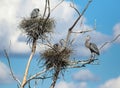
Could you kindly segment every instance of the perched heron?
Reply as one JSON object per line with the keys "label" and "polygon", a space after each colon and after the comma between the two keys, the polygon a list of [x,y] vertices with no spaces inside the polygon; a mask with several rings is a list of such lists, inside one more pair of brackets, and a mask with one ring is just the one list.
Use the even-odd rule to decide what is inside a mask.
{"label": "perched heron", "polygon": [[62,48],[65,44],[65,40],[63,39],[62,38],[59,42]]}
{"label": "perched heron", "polygon": [[91,52],[91,58],[93,58],[94,60],[95,56],[96,55],[100,55],[99,50],[96,44],[89,42],[91,38],[89,35],[86,37],[85,46],[87,47],[87,49],[88,47]]}
{"label": "perched heron", "polygon": [[40,12],[39,8],[37,8],[33,9],[33,11],[31,13],[31,18],[35,18],[39,16],[39,10]]}
{"label": "perched heron", "polygon": [[59,48],[59,44],[57,43],[53,45],[54,49],[58,49]]}

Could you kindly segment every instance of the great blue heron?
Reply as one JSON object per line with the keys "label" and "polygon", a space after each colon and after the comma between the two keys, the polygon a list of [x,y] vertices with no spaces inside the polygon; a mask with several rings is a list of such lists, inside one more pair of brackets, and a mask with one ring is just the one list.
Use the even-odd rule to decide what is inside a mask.
{"label": "great blue heron", "polygon": [[53,47],[54,49],[58,49],[60,52],[64,49],[66,48],[65,45],[65,40],[63,39],[61,39],[58,43],[54,44]]}
{"label": "great blue heron", "polygon": [[65,42],[64,38],[63,40],[62,38],[59,42],[62,48],[63,46],[64,48]]}
{"label": "great blue heron", "polygon": [[33,9],[33,11],[31,13],[31,18],[35,18],[39,16],[39,10],[40,12],[39,8],[37,8]]}
{"label": "great blue heron", "polygon": [[100,55],[99,50],[96,44],[94,43],[89,42],[91,37],[88,35],[86,38],[85,45],[88,49],[89,47],[89,49],[91,52],[91,58],[95,59],[93,58],[95,58],[95,54]]}
{"label": "great blue heron", "polygon": [[59,44],[57,43],[53,45],[54,49],[58,49],[59,48]]}

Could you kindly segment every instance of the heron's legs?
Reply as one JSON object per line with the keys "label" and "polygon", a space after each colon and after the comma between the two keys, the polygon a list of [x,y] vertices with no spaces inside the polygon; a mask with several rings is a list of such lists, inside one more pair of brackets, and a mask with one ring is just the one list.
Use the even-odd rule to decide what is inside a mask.
{"label": "heron's legs", "polygon": [[91,53],[91,55],[90,59],[95,59],[95,53]]}

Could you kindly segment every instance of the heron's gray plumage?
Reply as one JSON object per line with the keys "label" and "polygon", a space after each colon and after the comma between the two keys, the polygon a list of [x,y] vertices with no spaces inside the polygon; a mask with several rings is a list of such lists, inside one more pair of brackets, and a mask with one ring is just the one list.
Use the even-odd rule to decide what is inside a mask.
{"label": "heron's gray plumage", "polygon": [[90,36],[87,36],[85,43],[85,45],[88,49],[89,47],[89,51],[90,49],[91,53],[96,53],[94,54],[100,55],[99,50],[96,44],[94,43],[89,42],[90,40]]}
{"label": "heron's gray plumage", "polygon": [[56,49],[58,49],[59,45],[58,43],[57,43],[52,46]]}
{"label": "heron's gray plumage", "polygon": [[33,9],[33,11],[31,13],[31,18],[35,18],[39,16],[39,10],[40,12],[39,8],[37,8]]}
{"label": "heron's gray plumage", "polygon": [[96,53],[98,56],[99,54],[99,50],[96,44],[94,43],[90,43],[90,51]]}

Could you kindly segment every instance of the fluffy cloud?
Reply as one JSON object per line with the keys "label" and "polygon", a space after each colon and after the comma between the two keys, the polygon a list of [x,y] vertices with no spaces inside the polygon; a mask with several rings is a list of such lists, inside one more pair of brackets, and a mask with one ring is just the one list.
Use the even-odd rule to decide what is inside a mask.
{"label": "fluffy cloud", "polygon": [[87,83],[86,82],[82,82],[79,84],[78,84],[71,82],[70,83],[63,81],[62,81],[58,83],[55,88],[87,88]]}
{"label": "fluffy cloud", "polygon": [[[118,23],[114,26],[113,31],[114,29],[114,37],[116,37],[119,33],[120,35],[120,23]],[[120,42],[120,38],[115,41]]]}
{"label": "fluffy cloud", "polygon": [[6,83],[5,84],[10,83],[14,82],[13,81],[10,75],[10,72],[8,68],[4,63],[0,61],[0,84]]}
{"label": "fluffy cloud", "polygon": [[120,77],[119,77],[117,78],[116,78],[109,80],[98,88],[120,88]]}
{"label": "fluffy cloud", "polygon": [[79,81],[94,81],[98,80],[98,77],[93,74],[88,70],[87,69],[85,70],[81,70],[73,75],[73,79]]}
{"label": "fluffy cloud", "polygon": [[[55,88],[89,88],[89,84],[88,86],[87,82],[83,82],[77,83],[72,82],[60,81],[56,86]],[[103,84],[99,86],[95,87],[98,88],[120,88],[120,75],[119,77],[111,79],[107,81]]]}
{"label": "fluffy cloud", "polygon": [[[25,17],[29,17],[30,13],[33,8],[40,8],[40,12],[43,13],[44,11],[44,5],[45,3],[41,0],[35,0],[37,1],[31,0],[13,0],[7,1],[9,0],[1,0],[0,3],[0,41],[1,43],[0,50],[3,50],[3,48],[8,48],[10,44],[10,40],[11,42],[11,52],[16,53],[26,53],[30,51],[30,47],[28,45],[27,46],[25,41],[21,41],[18,39],[22,36],[23,36],[19,29],[18,30],[18,25],[21,19],[21,18]],[[69,3],[70,5],[70,1],[64,1],[63,3],[52,12],[51,17],[55,18],[56,22],[57,20],[57,25],[55,33],[57,33],[52,37],[56,38],[52,41],[56,42],[60,39],[66,37],[68,28],[69,28],[74,21],[75,17],[76,17],[75,12],[71,7],[70,9]],[[80,36],[75,38],[77,42],[76,42],[74,47],[76,46],[77,47],[79,46],[79,48],[74,48],[79,52],[78,54],[81,56],[87,56],[90,54],[89,50],[87,50],[84,46],[85,36],[82,37]],[[93,42],[94,42],[99,46],[106,41],[111,39],[111,37],[105,34],[95,31],[93,32],[90,33],[90,34],[92,37]],[[78,26],[74,29],[79,29],[77,30],[84,29],[90,29],[92,28],[88,25],[84,25],[86,21],[85,17],[83,17],[83,25],[80,29],[80,25],[78,23]],[[51,0],[51,9],[55,7],[59,2],[59,0]],[[118,23],[114,28],[114,34],[119,33],[119,29],[120,27]],[[24,40],[25,40],[26,37],[25,36],[21,38]],[[107,46],[103,49],[105,50],[110,46]],[[43,50],[44,46],[43,46],[39,48]],[[3,41],[4,38],[4,43]]]}
{"label": "fluffy cloud", "polygon": [[[18,28],[17,28],[20,21],[22,17],[28,17],[32,9],[38,7],[36,8],[40,8],[40,12],[43,13],[44,9],[43,10],[44,6],[44,2],[41,0],[35,0],[37,1],[31,0],[25,0],[27,1],[21,0],[13,0],[9,1],[5,0],[1,0],[0,3],[0,41],[1,43],[0,50],[3,50],[3,48],[8,48],[10,44],[11,41],[11,52],[16,53],[25,53],[29,51],[30,49],[28,45],[27,46],[25,41],[19,41],[19,37],[22,36],[23,36]],[[55,11],[54,9],[54,13],[52,13],[52,17],[53,17],[58,20],[62,19],[62,26],[63,25],[62,27],[64,28],[63,26],[66,26],[66,24],[71,23],[69,22],[73,17],[73,13],[74,13],[69,6],[70,1],[65,1],[60,5],[62,6],[58,7]],[[59,0],[51,0],[51,8],[52,8],[59,3]],[[25,36],[22,38],[25,39]],[[59,28],[60,30],[62,29],[60,28]],[[64,31],[64,30],[65,29],[61,30]],[[3,41],[4,38],[4,43]],[[68,14],[70,15],[67,15]],[[63,24],[64,23],[64,25]]]}

